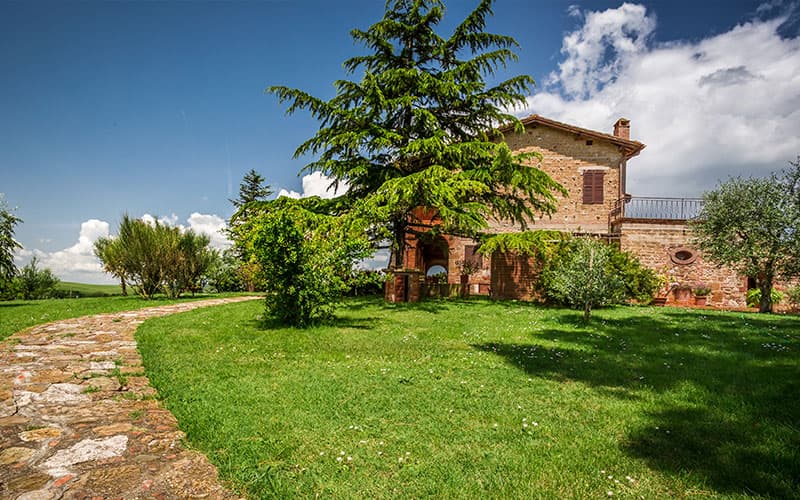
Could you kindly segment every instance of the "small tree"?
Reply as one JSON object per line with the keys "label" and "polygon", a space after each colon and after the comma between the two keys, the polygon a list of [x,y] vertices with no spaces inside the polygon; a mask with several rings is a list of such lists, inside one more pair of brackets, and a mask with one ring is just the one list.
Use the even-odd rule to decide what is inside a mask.
{"label": "small tree", "polygon": [[22,222],[20,218],[16,217],[8,207],[1,193],[0,196],[0,296],[10,295],[11,287],[14,277],[17,273],[17,269],[14,261],[14,252],[22,247],[14,238],[14,233],[15,227],[18,223]]}
{"label": "small tree", "polygon": [[179,297],[183,292],[190,291],[194,292],[202,288],[201,279],[213,260],[213,250],[207,248],[210,240],[208,236],[196,234],[190,230],[183,232],[178,228],[165,225],[156,221],[152,225],[138,219],[133,219],[125,214],[120,224],[119,235],[115,238],[102,238],[95,243],[95,254],[101,259],[104,269],[120,278],[123,284],[128,284],[142,297],[149,298],[161,291],[174,298]]}
{"label": "small tree", "polygon": [[56,288],[60,281],[52,272],[50,269],[40,269],[37,265],[38,260],[35,256],[28,265],[23,267],[15,279],[17,292],[22,300],[28,300],[52,298],[56,295]]}
{"label": "small tree", "polygon": [[252,215],[259,210],[253,206],[267,199],[273,192],[270,185],[266,184],[266,179],[252,168],[245,175],[240,185],[238,198],[229,200],[237,210],[231,217],[228,223],[227,233],[234,243],[233,251],[240,261],[239,273],[248,291],[255,291],[257,287],[257,278],[261,273],[248,251],[241,233],[242,227],[246,225]]}
{"label": "small tree", "polygon": [[725,265],[755,280],[760,296],[759,312],[768,313],[773,310],[772,293],[774,280],[779,277],[788,278],[800,274],[800,155],[795,162],[789,162],[792,168],[766,178],[731,178],[716,189],[704,194],[705,204],[697,219],[692,225],[696,241],[707,257],[720,265]]}
{"label": "small tree", "polygon": [[300,327],[304,327],[330,317],[337,300],[348,291],[348,279],[352,276],[355,263],[373,252],[365,233],[364,227],[348,217],[340,217],[317,213],[309,208],[318,201],[314,199],[295,200],[283,196],[277,200],[264,204],[259,215],[252,217],[247,226],[247,240],[255,258],[263,273],[263,279],[267,286],[266,309],[268,315],[283,323]]}
{"label": "small tree", "polygon": [[127,296],[127,286],[123,259],[124,253],[124,249],[117,239],[107,238],[99,238],[94,245],[94,253],[101,261],[104,271],[110,274],[120,280],[121,292],[123,296]]}
{"label": "small tree", "polygon": [[571,243],[569,252],[562,254],[549,271],[550,275],[547,280],[550,295],[574,307],[584,311],[584,321],[589,321],[592,308],[621,302],[625,296],[625,284],[612,269],[610,262],[612,250],[607,244],[594,240],[579,238]]}

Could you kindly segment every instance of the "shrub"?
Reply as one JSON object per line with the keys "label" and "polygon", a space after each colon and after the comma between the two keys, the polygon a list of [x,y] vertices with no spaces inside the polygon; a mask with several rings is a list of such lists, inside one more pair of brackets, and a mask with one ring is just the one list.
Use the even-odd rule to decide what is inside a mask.
{"label": "shrub", "polygon": [[[747,291],[746,302],[748,307],[759,307],[761,301],[761,297],[762,293],[760,289],[756,288]],[[774,305],[778,304],[782,301],[784,297],[783,293],[777,290],[773,289],[771,293],[771,300]]]}
{"label": "shrub", "polygon": [[[607,274],[621,283],[621,288],[615,297],[609,297],[605,303],[619,303],[629,299],[633,299],[641,303],[649,303],[656,293],[661,285],[661,277],[653,270],[642,265],[635,255],[620,251],[616,246],[595,241],[605,247],[604,255]],[[553,271],[564,259],[568,259],[577,249],[576,245],[585,239],[568,239],[570,240],[557,241],[549,246],[547,252],[536,252],[542,260],[542,271],[537,284],[537,288],[547,301],[565,304],[570,304],[560,293],[555,292],[552,281],[556,275]]]}
{"label": "shrub", "polygon": [[37,267],[37,260],[35,256],[29,264],[22,268],[15,280],[16,283],[15,288],[18,297],[24,300],[55,298],[59,297],[56,288],[60,281],[49,269],[41,269]]}
{"label": "shrub", "polygon": [[794,309],[800,309],[800,285],[795,286],[788,289],[786,294],[787,296],[788,302],[792,307]]}
{"label": "shrub", "polygon": [[156,222],[150,224],[138,219],[132,219],[126,214],[121,221],[119,235],[115,238],[101,238],[95,244],[95,253],[101,260],[105,270],[120,278],[124,289],[127,283],[139,294],[146,299],[161,291],[172,297],[178,297],[184,292],[189,291],[193,293],[202,289],[204,275],[214,258],[215,252],[208,247],[210,239],[205,235],[199,235],[190,230],[182,232],[179,228],[169,226]]}
{"label": "shrub", "polygon": [[623,281],[610,264],[612,249],[609,245],[593,240],[580,238],[573,241],[568,252],[561,255],[546,272],[549,295],[557,300],[584,311],[584,321],[588,321],[593,307],[622,302],[627,291]]}
{"label": "shrub", "polygon": [[314,198],[299,200],[282,197],[263,206],[260,214],[251,217],[242,233],[248,240],[247,247],[252,249],[253,257],[260,267],[264,281],[267,287],[266,308],[267,315],[285,324],[303,327],[331,317],[335,304],[349,290],[346,281],[352,274],[355,262],[373,253],[364,228],[347,218],[317,213],[308,208],[316,202]]}
{"label": "shrub", "polygon": [[217,292],[226,292],[245,291],[246,287],[241,274],[241,263],[231,251],[227,250],[213,260],[206,274],[208,285]]}
{"label": "shrub", "polygon": [[384,285],[386,281],[386,275],[384,272],[375,270],[357,270],[345,281],[348,288],[347,295],[353,296],[381,295],[384,289]]}

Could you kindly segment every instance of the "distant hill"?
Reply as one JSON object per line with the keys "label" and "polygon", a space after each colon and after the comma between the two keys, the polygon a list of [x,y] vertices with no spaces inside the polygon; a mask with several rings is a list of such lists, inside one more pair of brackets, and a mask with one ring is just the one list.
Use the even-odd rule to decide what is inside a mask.
{"label": "distant hill", "polygon": [[61,281],[57,288],[66,292],[68,292],[68,296],[73,297],[100,297],[121,295],[121,289],[119,285],[102,285],[67,282]]}

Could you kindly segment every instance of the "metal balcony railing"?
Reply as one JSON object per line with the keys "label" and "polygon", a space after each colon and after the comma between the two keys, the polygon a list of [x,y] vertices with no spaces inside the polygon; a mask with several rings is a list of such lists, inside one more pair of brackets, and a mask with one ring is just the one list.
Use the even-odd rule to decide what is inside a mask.
{"label": "metal balcony railing", "polygon": [[623,219],[628,220],[651,220],[684,221],[696,218],[702,210],[704,202],[702,199],[694,198],[637,197],[628,196],[617,200],[613,209],[609,216],[609,222],[613,224]]}

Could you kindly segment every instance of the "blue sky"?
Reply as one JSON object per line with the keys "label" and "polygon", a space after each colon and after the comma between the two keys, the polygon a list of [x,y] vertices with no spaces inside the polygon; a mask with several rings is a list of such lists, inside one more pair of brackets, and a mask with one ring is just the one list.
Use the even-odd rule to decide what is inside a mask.
{"label": "blue sky", "polygon": [[[230,202],[245,171],[255,167],[276,190],[318,192],[319,178],[300,179],[297,174],[305,159],[291,159],[295,146],[315,133],[317,124],[304,114],[286,117],[282,106],[263,89],[274,84],[298,87],[322,97],[332,97],[332,81],[344,77],[341,61],[363,51],[348,37],[350,28],[366,28],[383,14],[382,0],[244,2],[0,2],[0,191],[23,220],[16,237],[24,245],[19,264],[36,255],[63,278],[91,282],[104,281],[90,252],[91,241],[114,230],[123,212],[139,217],[147,214],[202,231],[215,231],[232,212]],[[761,174],[783,167],[800,152],[800,53],[796,4],[788,1],[648,1],[636,3],[498,0],[488,29],[517,38],[520,58],[502,77],[525,73],[534,77],[539,85],[520,115],[535,113],[608,132],[617,116],[632,118],[632,136],[649,145],[630,165],[629,191],[638,195],[696,196],[730,174]],[[476,2],[449,1],[444,30],[461,20]]]}

